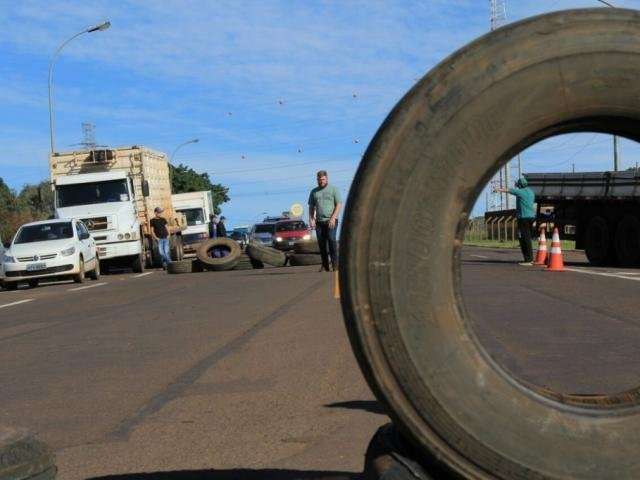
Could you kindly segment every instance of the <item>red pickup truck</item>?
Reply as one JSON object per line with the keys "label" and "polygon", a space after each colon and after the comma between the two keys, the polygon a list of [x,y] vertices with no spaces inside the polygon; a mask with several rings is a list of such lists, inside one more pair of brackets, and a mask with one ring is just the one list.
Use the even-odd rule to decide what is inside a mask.
{"label": "red pickup truck", "polygon": [[273,237],[273,246],[280,250],[291,250],[296,241],[311,240],[311,233],[309,228],[303,220],[281,220],[275,223],[275,231]]}

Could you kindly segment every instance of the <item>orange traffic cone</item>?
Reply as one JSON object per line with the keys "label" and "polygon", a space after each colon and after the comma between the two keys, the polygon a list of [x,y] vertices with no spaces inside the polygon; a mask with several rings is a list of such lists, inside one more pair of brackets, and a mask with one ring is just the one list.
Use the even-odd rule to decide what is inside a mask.
{"label": "orange traffic cone", "polygon": [[558,228],[554,228],[552,240],[549,265],[547,269],[549,271],[564,271],[564,267],[563,258],[562,254]]}
{"label": "orange traffic cone", "polygon": [[538,241],[538,249],[536,259],[533,265],[545,265],[547,258],[547,244],[546,240],[545,229],[541,229]]}

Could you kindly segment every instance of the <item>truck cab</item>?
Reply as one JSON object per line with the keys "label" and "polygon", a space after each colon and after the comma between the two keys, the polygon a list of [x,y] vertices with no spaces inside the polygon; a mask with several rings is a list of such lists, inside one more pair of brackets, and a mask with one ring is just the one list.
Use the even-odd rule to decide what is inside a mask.
{"label": "truck cab", "polygon": [[194,254],[199,245],[203,242],[209,239],[210,221],[210,216],[213,212],[213,204],[211,191],[199,191],[195,192],[180,193],[172,195],[172,200],[175,210],[185,216],[187,225],[185,230],[182,233],[182,242],[184,253],[188,255]]}
{"label": "truck cab", "polygon": [[83,221],[97,245],[98,255],[102,261],[122,257],[134,259],[141,255],[141,231],[136,207],[133,183],[125,171],[109,171],[107,172],[80,174],[59,177],[54,180],[56,216],[60,218],[76,218]]}

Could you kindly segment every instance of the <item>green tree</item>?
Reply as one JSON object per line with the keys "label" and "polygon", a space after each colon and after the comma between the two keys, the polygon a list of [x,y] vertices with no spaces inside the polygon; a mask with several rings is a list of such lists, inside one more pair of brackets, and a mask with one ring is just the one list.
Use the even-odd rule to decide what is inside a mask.
{"label": "green tree", "polygon": [[34,220],[41,220],[50,218],[54,213],[54,195],[49,181],[43,181],[38,184],[28,184],[24,186],[17,198],[18,205],[21,210],[27,210],[31,215]]}
{"label": "green tree", "polygon": [[229,201],[228,188],[220,184],[213,184],[210,179],[208,173],[199,173],[187,166],[180,164],[177,167],[170,164],[170,173],[172,193],[181,193],[210,190],[212,194],[213,203],[216,215],[221,212],[219,206],[224,203]]}

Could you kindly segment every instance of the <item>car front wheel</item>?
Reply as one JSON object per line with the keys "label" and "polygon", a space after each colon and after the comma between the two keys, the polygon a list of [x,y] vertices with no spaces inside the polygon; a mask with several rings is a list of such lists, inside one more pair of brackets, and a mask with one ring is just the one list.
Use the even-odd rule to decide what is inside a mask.
{"label": "car front wheel", "polygon": [[75,283],[83,283],[85,280],[85,268],[84,261],[81,257],[79,263],[79,273],[73,276],[73,279]]}

